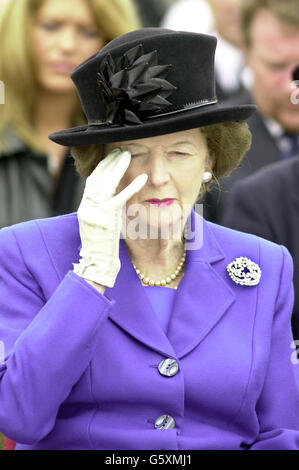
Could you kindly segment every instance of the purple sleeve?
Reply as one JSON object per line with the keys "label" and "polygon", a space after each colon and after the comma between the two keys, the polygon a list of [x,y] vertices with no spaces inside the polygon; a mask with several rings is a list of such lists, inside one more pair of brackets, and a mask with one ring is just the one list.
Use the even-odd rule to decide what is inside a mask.
{"label": "purple sleeve", "polygon": [[291,347],[293,340],[291,328],[291,316],[293,301],[293,290],[292,285],[293,265],[291,257],[285,248],[281,246],[283,253],[283,262],[279,289],[276,301],[276,308],[273,320],[272,329],[271,349],[267,371],[262,392],[256,407],[256,411],[260,426],[260,432],[257,440],[250,446],[250,450],[299,450],[299,398],[298,385],[299,364],[292,361],[292,351]]}
{"label": "purple sleeve", "polygon": [[2,229],[0,233],[0,337],[5,353],[5,360],[0,367],[0,430],[8,437],[23,444],[32,444],[44,438],[53,428],[58,410],[88,365],[92,357],[98,333],[102,322],[113,303],[85,281],[71,271],[69,271],[46,303],[37,282],[26,268],[12,229]]}

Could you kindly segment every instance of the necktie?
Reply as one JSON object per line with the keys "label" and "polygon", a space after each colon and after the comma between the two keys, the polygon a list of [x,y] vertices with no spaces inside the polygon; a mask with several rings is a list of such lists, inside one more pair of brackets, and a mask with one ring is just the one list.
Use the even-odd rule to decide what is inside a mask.
{"label": "necktie", "polygon": [[292,157],[299,156],[299,134],[296,134],[284,133],[280,140],[281,154],[281,158],[284,159],[290,158]]}

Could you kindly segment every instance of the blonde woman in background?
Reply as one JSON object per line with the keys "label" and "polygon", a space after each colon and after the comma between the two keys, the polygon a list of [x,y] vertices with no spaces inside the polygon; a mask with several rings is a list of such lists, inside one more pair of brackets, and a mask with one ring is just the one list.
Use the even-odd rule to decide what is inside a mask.
{"label": "blonde woman in background", "polygon": [[[131,0],[58,0],[20,0],[6,2],[3,9],[1,3],[0,32],[1,53],[0,60],[0,79],[5,85],[5,104],[1,105],[0,126],[0,228],[34,218],[41,218],[71,212],[77,208],[82,196],[83,184],[73,167],[73,162],[65,148],[48,140],[48,134],[63,127],[78,124],[84,124],[86,120],[81,108],[75,87],[70,78],[71,70],[114,38],[139,26],[139,20]],[[3,448],[3,437],[0,433],[0,449]]]}
{"label": "blonde woman in background", "polygon": [[0,35],[1,50],[0,65],[0,78],[5,86],[5,104],[1,105],[0,126],[0,227],[10,225],[34,218],[41,218],[71,212],[76,209],[81,199],[83,187],[73,168],[72,160],[64,148],[47,140],[48,134],[63,127],[84,124],[86,120],[79,104],[79,99],[69,74],[76,66],[99,50],[108,42],[116,37],[139,27],[139,21],[131,0],[53,0],[20,0],[7,3],[1,12]]}

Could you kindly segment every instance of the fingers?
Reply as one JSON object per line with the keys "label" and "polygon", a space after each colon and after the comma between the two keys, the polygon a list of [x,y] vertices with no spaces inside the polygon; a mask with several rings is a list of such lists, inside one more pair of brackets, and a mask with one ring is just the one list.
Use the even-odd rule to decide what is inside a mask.
{"label": "fingers", "polygon": [[96,178],[108,168],[116,157],[121,153],[121,149],[114,149],[113,151],[109,153],[106,157],[101,160],[91,174],[88,176],[87,181],[88,181],[92,180]]}
{"label": "fingers", "polygon": [[127,187],[113,198],[113,204],[117,205],[121,205],[125,203],[127,201],[135,194],[144,186],[148,179],[148,175],[146,174],[141,174],[135,178]]}
{"label": "fingers", "polygon": [[92,198],[97,199],[103,196],[108,197],[112,197],[122,177],[130,165],[131,155],[129,151],[122,151],[119,149],[115,149],[107,155],[97,166],[86,181],[86,189],[85,194]]}
{"label": "fingers", "polygon": [[120,181],[127,170],[130,164],[131,160],[131,153],[128,151],[123,151],[118,155],[117,155],[113,163],[110,168],[111,174],[111,179],[113,182],[113,188],[116,189],[119,184]]}

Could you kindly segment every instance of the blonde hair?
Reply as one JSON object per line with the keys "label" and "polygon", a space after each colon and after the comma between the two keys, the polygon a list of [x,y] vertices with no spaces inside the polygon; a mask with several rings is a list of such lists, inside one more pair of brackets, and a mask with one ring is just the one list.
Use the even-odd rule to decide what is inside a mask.
{"label": "blonde hair", "polygon": [[294,28],[299,28],[299,9],[298,0],[242,0],[240,14],[241,12],[241,27],[244,39],[246,45],[249,46],[251,41],[251,25],[255,16],[261,9],[265,9],[272,13],[278,20]]}
{"label": "blonde hair", "polygon": [[[199,197],[203,197],[208,190],[212,187],[213,182],[217,183],[219,178],[229,175],[239,164],[251,146],[252,136],[247,123],[244,121],[231,121],[198,128],[205,136],[209,153],[213,178],[211,183],[203,183]],[[90,175],[97,165],[106,155],[105,148],[105,144],[97,144],[99,145],[79,146],[75,146],[71,148],[71,154],[75,161],[75,167],[80,176],[85,179]]]}
{"label": "blonde hair", "polygon": [[[5,148],[5,138],[7,131],[11,130],[28,146],[34,151],[41,151],[32,118],[34,104],[36,97],[37,84],[35,78],[33,61],[30,51],[30,37],[29,32],[35,15],[44,0],[10,0],[1,13],[0,32],[1,55],[0,60],[0,80],[5,84],[5,105],[1,105],[0,124],[0,156]],[[94,15],[95,21],[102,35],[107,42],[132,30],[138,29],[141,25],[132,0],[88,0]],[[78,125],[85,124],[86,120],[78,99],[78,104],[71,125]]]}

